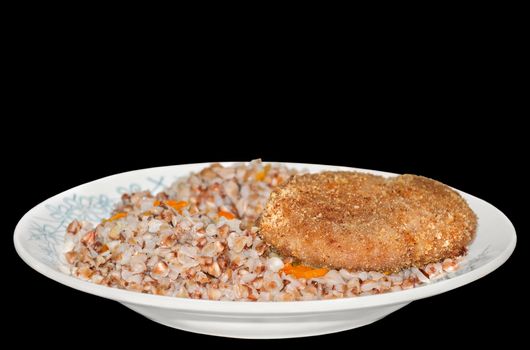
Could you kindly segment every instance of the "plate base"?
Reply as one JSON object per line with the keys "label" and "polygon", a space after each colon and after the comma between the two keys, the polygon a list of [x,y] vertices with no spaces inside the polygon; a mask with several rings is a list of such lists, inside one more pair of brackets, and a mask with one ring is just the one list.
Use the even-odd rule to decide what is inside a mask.
{"label": "plate base", "polygon": [[316,316],[305,314],[294,315],[290,314],[270,316],[261,315],[241,317],[226,315],[187,313],[177,310],[155,309],[138,305],[122,303],[127,307],[137,312],[151,320],[166,326],[186,331],[208,335],[247,339],[271,339],[305,337],[333,333],[361,327],[372,323],[407,305],[406,303],[387,306],[320,314]]}

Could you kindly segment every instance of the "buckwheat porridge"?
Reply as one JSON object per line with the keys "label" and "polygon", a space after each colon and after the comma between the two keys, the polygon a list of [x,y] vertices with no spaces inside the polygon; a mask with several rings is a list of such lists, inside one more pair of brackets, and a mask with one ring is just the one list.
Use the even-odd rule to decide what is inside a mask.
{"label": "buckwheat porridge", "polygon": [[246,301],[293,301],[353,297],[407,289],[431,282],[458,268],[459,257],[446,258],[420,267],[410,267],[396,271],[353,271],[343,268],[330,268],[323,266],[310,266],[293,257],[282,254],[263,239],[256,222],[263,212],[271,193],[277,186],[286,182],[297,172],[282,165],[263,164],[259,159],[249,163],[225,167],[215,164],[185,178],[180,179],[160,193],[139,192],[124,194],[110,217],[97,224],[75,220],[68,225],[65,244],[65,257],[72,275],[97,284],[139,292],[168,296],[199,299]]}

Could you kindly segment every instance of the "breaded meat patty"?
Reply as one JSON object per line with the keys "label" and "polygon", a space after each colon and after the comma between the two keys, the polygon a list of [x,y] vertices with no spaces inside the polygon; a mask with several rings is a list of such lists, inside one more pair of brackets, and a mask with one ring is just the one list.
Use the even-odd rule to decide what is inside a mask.
{"label": "breaded meat patty", "polygon": [[309,265],[355,270],[396,271],[413,266],[420,266],[463,254],[475,235],[477,224],[477,217],[461,196],[449,187],[435,180],[415,175],[404,175],[388,178],[358,172],[324,172],[296,176],[273,191],[259,221],[260,232],[264,239],[284,255],[294,257]]}

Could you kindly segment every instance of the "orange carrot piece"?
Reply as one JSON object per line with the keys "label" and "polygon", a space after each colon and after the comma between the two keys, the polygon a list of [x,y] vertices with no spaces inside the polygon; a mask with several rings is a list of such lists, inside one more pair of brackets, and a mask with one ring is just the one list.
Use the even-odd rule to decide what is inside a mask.
{"label": "orange carrot piece", "polygon": [[114,221],[127,216],[129,214],[122,212],[121,212],[114,215],[108,219],[104,219],[103,222],[109,222]]}
{"label": "orange carrot piece", "polygon": [[317,269],[313,269],[309,271],[304,272],[304,276],[303,277],[307,279],[321,277],[327,274],[328,272],[328,270],[324,268],[321,268]]}
{"label": "orange carrot piece", "polygon": [[186,201],[180,201],[168,200],[164,202],[167,205],[171,207],[180,213],[182,209],[188,205],[188,202]]}
{"label": "orange carrot piece", "polygon": [[256,173],[255,178],[258,181],[263,181],[266,176],[268,173],[272,165],[268,164],[264,166],[263,170],[260,171]]}
{"label": "orange carrot piece", "polygon": [[235,218],[235,215],[229,212],[225,211],[219,211],[218,214],[220,216],[222,216],[229,220],[231,220]]}
{"label": "orange carrot piece", "polygon": [[304,278],[308,279],[312,278],[321,277],[328,273],[328,269],[323,268],[314,269],[308,266],[300,265],[294,266],[289,263],[284,266],[281,271],[287,274],[292,275],[298,278]]}

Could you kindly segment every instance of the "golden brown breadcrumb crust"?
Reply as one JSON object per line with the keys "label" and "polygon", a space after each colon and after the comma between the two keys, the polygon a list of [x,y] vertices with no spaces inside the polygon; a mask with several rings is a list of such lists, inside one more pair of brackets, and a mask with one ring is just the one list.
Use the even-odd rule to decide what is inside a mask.
{"label": "golden brown breadcrumb crust", "polygon": [[403,175],[387,179],[380,176],[354,172],[325,172],[295,176],[286,183],[274,190],[259,221],[260,232],[263,238],[283,254],[300,259],[304,264],[359,270],[395,271],[412,266],[420,266],[463,254],[475,235],[477,223],[477,217],[459,194],[444,184],[428,178],[412,175]]}

